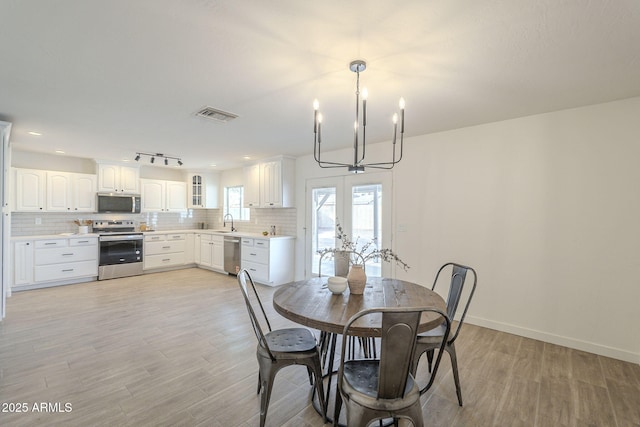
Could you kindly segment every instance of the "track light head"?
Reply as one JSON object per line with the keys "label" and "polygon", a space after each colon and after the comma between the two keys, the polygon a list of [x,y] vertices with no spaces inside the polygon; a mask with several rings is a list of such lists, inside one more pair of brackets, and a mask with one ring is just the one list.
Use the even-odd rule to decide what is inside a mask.
{"label": "track light head", "polygon": [[153,164],[155,161],[155,157],[151,157],[150,162],[151,163]]}
{"label": "track light head", "polygon": [[182,166],[183,164],[183,162],[179,159],[178,158],[178,162],[177,162],[179,166]]}
{"label": "track light head", "polygon": [[168,158],[165,158],[164,161],[165,166],[169,165],[168,164]]}
{"label": "track light head", "polygon": [[141,157],[139,153],[138,152],[135,158],[135,161],[139,161]]}

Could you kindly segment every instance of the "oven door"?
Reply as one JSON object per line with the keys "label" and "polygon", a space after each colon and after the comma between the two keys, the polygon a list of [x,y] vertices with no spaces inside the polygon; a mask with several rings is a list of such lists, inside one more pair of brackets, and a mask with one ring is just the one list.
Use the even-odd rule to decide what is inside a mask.
{"label": "oven door", "polygon": [[143,235],[118,235],[116,236],[100,236],[100,257],[99,266],[112,265],[143,262]]}

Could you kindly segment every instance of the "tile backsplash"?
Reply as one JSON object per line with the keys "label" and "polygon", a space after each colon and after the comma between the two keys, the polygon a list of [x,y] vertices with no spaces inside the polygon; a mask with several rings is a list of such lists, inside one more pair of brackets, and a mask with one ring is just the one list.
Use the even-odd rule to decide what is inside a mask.
{"label": "tile backsplash", "polygon": [[[39,212],[13,212],[11,216],[11,236],[45,235],[77,232],[77,227],[73,221],[77,219],[97,220],[102,219],[116,220],[121,219],[133,219],[138,226],[141,222],[146,222],[147,226],[160,231],[164,230],[197,229],[199,223],[205,223],[209,229],[222,229],[222,209],[190,209],[185,212],[179,213],[143,213],[135,215],[88,214]],[[241,232],[259,233],[265,231],[269,231],[271,226],[275,226],[277,235],[296,235],[296,208],[281,209],[251,209],[250,213],[251,221],[236,221],[234,225]]]}

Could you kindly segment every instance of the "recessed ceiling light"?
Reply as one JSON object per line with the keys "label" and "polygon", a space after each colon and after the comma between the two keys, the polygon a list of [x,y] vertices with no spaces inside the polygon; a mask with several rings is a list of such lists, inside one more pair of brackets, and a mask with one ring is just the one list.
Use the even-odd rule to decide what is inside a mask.
{"label": "recessed ceiling light", "polygon": [[34,136],[41,136],[42,134],[38,132],[30,131],[27,133]]}
{"label": "recessed ceiling light", "polygon": [[245,160],[249,160],[252,158],[249,156],[243,156],[243,159]]}
{"label": "recessed ceiling light", "polygon": [[124,158],[120,161],[124,162],[128,162],[131,160],[127,158]]}
{"label": "recessed ceiling light", "polygon": [[210,164],[210,167],[217,167],[217,164]]}
{"label": "recessed ceiling light", "polygon": [[64,154],[66,153],[62,150],[55,150],[55,153],[60,154]]}

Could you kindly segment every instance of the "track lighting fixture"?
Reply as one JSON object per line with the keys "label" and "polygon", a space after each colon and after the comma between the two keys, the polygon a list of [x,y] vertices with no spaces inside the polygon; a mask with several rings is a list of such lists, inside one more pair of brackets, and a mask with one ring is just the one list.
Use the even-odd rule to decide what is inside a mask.
{"label": "track lighting fixture", "polygon": [[155,164],[155,158],[164,159],[164,165],[169,166],[169,159],[176,160],[178,165],[182,167],[183,163],[182,160],[178,157],[166,155],[161,153],[151,153],[137,152],[134,160],[139,161],[142,156],[146,156],[150,157],[150,164]]}

